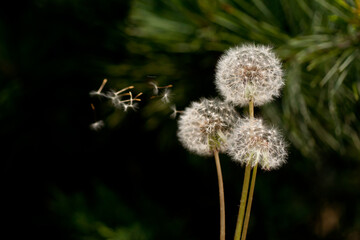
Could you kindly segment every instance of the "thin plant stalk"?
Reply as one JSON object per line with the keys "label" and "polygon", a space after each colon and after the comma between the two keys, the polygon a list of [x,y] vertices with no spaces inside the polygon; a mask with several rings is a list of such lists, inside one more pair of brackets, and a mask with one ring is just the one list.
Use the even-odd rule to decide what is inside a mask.
{"label": "thin plant stalk", "polygon": [[254,118],[254,101],[252,97],[249,102],[249,116],[250,118]]}
{"label": "thin plant stalk", "polygon": [[[236,228],[234,238],[234,240],[240,240],[242,232],[244,219],[246,205],[247,201],[247,197],[249,188],[250,177],[251,169],[251,163],[250,163],[246,165],[245,171],[243,185],[239,211],[238,215]],[[250,118],[254,118],[254,101],[252,97],[249,102],[249,114]]]}
{"label": "thin plant stalk", "polygon": [[255,185],[257,170],[257,165],[258,167],[257,163],[253,168],[253,170],[251,182],[250,188],[249,195],[246,212],[244,223],[241,240],[246,240],[246,236],[249,222],[250,218],[251,207],[252,205],[253,196]]}
{"label": "thin plant stalk", "polygon": [[223,181],[221,168],[219,156],[219,152],[218,150],[214,150],[214,154],[216,165],[218,180],[219,190],[220,210],[220,240],[225,240],[225,209],[224,190]]}
{"label": "thin plant stalk", "polygon": [[245,173],[244,178],[242,192],[240,203],[240,206],[238,215],[236,228],[235,233],[234,240],[240,240],[242,229],[243,222],[245,213],[246,202],[248,193],[250,178],[251,168],[251,164],[248,164],[245,169]]}
{"label": "thin plant stalk", "polygon": [[[243,228],[242,229],[242,233],[241,240],[245,240],[246,238],[248,226],[250,218],[251,208],[252,204],[253,196],[255,185],[257,170],[257,163],[253,168],[249,195],[248,198],[246,209],[246,211]],[[252,97],[249,102],[249,115],[251,119],[254,118],[254,102]],[[248,164],[251,165],[251,163]]]}

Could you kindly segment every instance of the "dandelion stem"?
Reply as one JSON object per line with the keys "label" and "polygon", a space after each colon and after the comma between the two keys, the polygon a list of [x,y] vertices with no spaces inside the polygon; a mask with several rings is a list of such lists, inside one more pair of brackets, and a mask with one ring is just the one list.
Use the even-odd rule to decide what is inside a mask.
{"label": "dandelion stem", "polygon": [[251,209],[252,204],[253,196],[255,185],[257,170],[257,163],[253,168],[253,170],[251,182],[249,195],[246,212],[243,229],[242,233],[242,237],[241,240],[246,240],[246,236],[249,222]]}
{"label": "dandelion stem", "polygon": [[224,192],[224,188],[223,183],[222,174],[219,156],[219,152],[218,150],[214,150],[214,155],[216,164],[218,180],[219,190],[220,210],[220,240],[225,240],[225,207]]}
{"label": "dandelion stem", "polygon": [[[250,217],[251,208],[252,204],[253,196],[255,185],[256,176],[257,172],[257,163],[253,168],[251,183],[249,195],[246,208],[246,213],[244,221],[244,224],[242,229],[242,233],[241,240],[245,240],[246,238],[247,231]],[[249,102],[249,111],[250,119],[254,118],[254,100],[252,97]],[[247,165],[251,166],[251,162]]]}
{"label": "dandelion stem", "polygon": [[[250,189],[250,193],[249,198],[247,203],[247,197],[249,189],[249,185],[251,172],[251,160],[247,165],[245,169],[244,179],[241,198],[240,202],[240,206],[238,216],[236,228],[235,233],[234,240],[240,240],[240,239],[242,232],[244,237],[243,225],[245,212],[245,207],[247,210],[246,214],[249,214],[248,218],[246,215],[245,218],[245,223],[246,221],[246,217],[247,217],[247,225],[250,217],[249,201],[252,201],[252,194]],[[249,101],[249,114],[250,118],[254,118],[254,100],[252,97]],[[256,170],[254,170],[253,175],[254,178],[254,172],[256,178]],[[245,238],[246,236],[247,226],[246,225],[245,234]],[[255,181],[251,186],[254,187],[255,185]],[[256,179],[252,179],[252,181],[255,180]],[[250,209],[251,207],[251,202],[250,204]],[[245,205],[248,204],[248,207]],[[250,156],[251,158],[254,156]],[[250,200],[250,196],[251,194],[251,198]],[[245,224],[244,222],[244,226],[245,228]],[[257,168],[257,166],[254,167]],[[254,189],[251,190],[254,191]]]}
{"label": "dandelion stem", "polygon": [[254,118],[254,100],[252,97],[249,102],[249,114],[250,118]]}
{"label": "dandelion stem", "polygon": [[246,165],[244,178],[242,192],[240,203],[240,206],[238,215],[236,228],[235,233],[234,240],[240,240],[242,229],[243,222],[245,213],[246,202],[248,193],[250,178],[251,169],[251,165],[250,163]]}

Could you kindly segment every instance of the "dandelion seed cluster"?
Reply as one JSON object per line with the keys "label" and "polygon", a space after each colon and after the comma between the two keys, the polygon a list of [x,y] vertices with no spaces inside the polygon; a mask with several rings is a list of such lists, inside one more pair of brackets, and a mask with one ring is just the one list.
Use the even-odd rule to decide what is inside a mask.
{"label": "dandelion seed cluster", "polygon": [[214,145],[219,151],[224,152],[226,148],[226,140],[230,133],[232,128],[239,117],[237,113],[233,107],[219,99],[207,99],[203,98],[198,102],[194,102],[188,107],[184,111],[181,115],[178,121],[178,138],[185,148],[197,154],[204,156],[211,156]]}
{"label": "dandelion seed cluster", "polygon": [[250,99],[254,99],[254,106],[260,106],[272,100],[280,95],[280,89],[284,86],[283,78],[283,74],[280,61],[275,55],[270,47],[259,45],[244,45],[232,48],[231,48],[224,53],[219,60],[216,67],[216,78],[215,83],[218,90],[225,98],[228,101],[232,102],[237,105],[243,106],[247,105]]}
{"label": "dandelion seed cluster", "polygon": [[286,148],[286,144],[282,137],[276,129],[266,127],[263,123],[261,119],[256,119],[243,119],[238,121],[231,136],[228,138],[228,153],[233,159],[233,160],[245,165],[250,164],[254,166],[259,163],[262,169],[267,170],[276,169],[286,162],[287,153]]}

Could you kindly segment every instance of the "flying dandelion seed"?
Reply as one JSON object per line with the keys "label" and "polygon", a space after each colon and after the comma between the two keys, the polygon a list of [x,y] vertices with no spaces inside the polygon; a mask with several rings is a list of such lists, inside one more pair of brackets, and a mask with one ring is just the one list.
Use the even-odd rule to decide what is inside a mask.
{"label": "flying dandelion seed", "polygon": [[[134,109],[135,111],[138,107],[138,105],[133,103],[133,101],[141,101],[141,99],[139,97],[143,94],[142,92],[138,94],[133,98],[131,90],[130,92],[124,93],[126,91],[135,87],[133,86],[129,86],[127,87],[122,89],[118,91],[111,90],[106,93],[106,98],[110,99],[110,100],[112,104],[115,108],[120,109],[126,111],[130,108]],[[129,96],[129,99],[123,99],[123,97],[127,97],[125,96]]]}
{"label": "flying dandelion seed", "polygon": [[171,90],[167,88],[166,88],[163,93],[162,96],[161,101],[164,103],[169,103],[171,98]]}
{"label": "flying dandelion seed", "polygon": [[101,130],[104,126],[104,122],[101,120],[95,122],[91,124],[90,125],[90,129],[96,131],[97,131]]}
{"label": "flying dandelion seed", "polygon": [[134,103],[134,101],[139,102],[142,100],[139,97],[144,93],[140,92],[141,93],[137,94],[133,99],[131,91],[127,94],[129,95],[129,99],[123,100],[119,102],[119,108],[125,111],[125,112],[130,108],[134,110],[135,111],[139,108],[137,103]]}
{"label": "flying dandelion seed", "polygon": [[105,123],[101,120],[99,121],[95,120],[97,119],[96,114],[96,112],[94,104],[91,103],[90,105],[92,110],[93,110],[94,118],[94,123],[90,124],[90,126],[89,126],[91,130],[97,131],[103,128],[104,124]]}
{"label": "flying dandelion seed", "polygon": [[172,114],[169,116],[173,119],[175,119],[178,113],[182,113],[185,111],[181,111],[177,110],[176,105],[173,105],[171,106]]}
{"label": "flying dandelion seed", "polygon": [[153,93],[154,95],[158,95],[159,91],[159,89],[156,83],[152,81],[148,83],[153,86]]}
{"label": "flying dandelion seed", "polygon": [[129,104],[127,108],[131,108],[133,111],[137,111],[139,108],[139,104],[137,103],[132,103],[130,106]]}
{"label": "flying dandelion seed", "polygon": [[121,96],[117,96],[119,95],[113,90],[108,91],[105,95],[105,97],[109,99],[113,105],[114,107],[119,108],[121,105]]}
{"label": "flying dandelion seed", "polygon": [[104,79],[101,85],[97,91],[92,91],[88,94],[91,96],[106,96],[106,95],[102,93],[102,91],[104,87],[108,80],[106,79]]}
{"label": "flying dandelion seed", "polygon": [[164,86],[159,86],[153,81],[149,82],[150,86],[151,84],[153,88],[153,93],[155,96],[159,95],[159,90],[161,89],[165,89],[165,91],[166,93],[166,89],[173,87],[173,85],[171,84]]}

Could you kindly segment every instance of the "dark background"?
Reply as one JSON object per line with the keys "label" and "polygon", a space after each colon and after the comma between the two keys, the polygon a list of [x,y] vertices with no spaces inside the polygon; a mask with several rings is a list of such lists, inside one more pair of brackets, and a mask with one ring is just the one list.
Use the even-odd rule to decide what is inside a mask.
{"label": "dark background", "polygon": [[[35,0],[13,3],[0,7],[0,77],[1,189],[2,238],[71,239],[145,240],[150,239],[217,239],[219,234],[219,214],[217,180],[214,159],[199,157],[187,152],[178,141],[176,120],[170,118],[173,103],[180,110],[202,97],[215,97],[214,73],[217,60],[224,50],[234,45],[252,42],[272,45],[283,62],[286,82],[282,97],[273,102],[255,110],[255,115],[260,116],[280,129],[289,143],[289,162],[279,170],[268,172],[258,171],[248,239],[360,239],[360,174],[359,94],[360,88],[359,69],[359,8],[354,1],[272,1],[271,5],[263,0],[244,1],[155,1]],[[244,168],[231,161],[226,155],[221,155],[225,188],[227,231],[227,238],[232,239],[236,221]],[[121,89],[134,84],[134,93],[143,92],[138,110],[124,112],[112,106],[108,100],[89,96],[90,91],[97,90],[105,77],[109,80],[103,91]],[[171,103],[165,103],[153,97],[150,81],[155,81],[161,86],[173,84]],[[106,125],[99,131],[92,131],[88,125],[102,119]],[[239,109],[240,114],[246,115],[246,111]]]}

